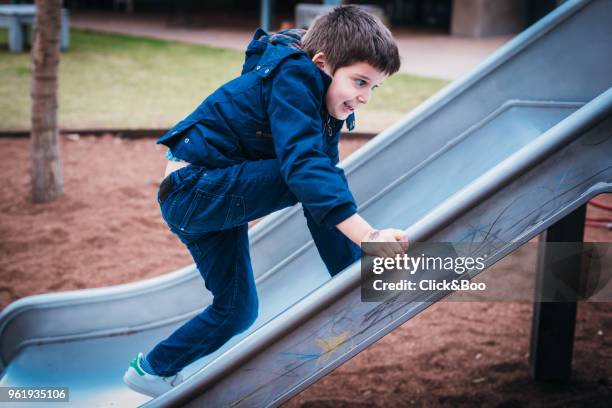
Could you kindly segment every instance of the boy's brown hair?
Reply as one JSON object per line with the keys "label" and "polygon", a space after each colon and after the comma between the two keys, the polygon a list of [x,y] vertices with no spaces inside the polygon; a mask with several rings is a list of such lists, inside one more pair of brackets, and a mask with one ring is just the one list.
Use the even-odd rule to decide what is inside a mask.
{"label": "boy's brown hair", "polygon": [[377,17],[354,5],[337,7],[328,13],[317,17],[302,39],[302,49],[312,58],[317,52],[322,52],[333,74],[338,69],[359,62],[366,62],[373,67],[386,74],[391,75],[398,71],[400,66],[399,52],[391,33]]}

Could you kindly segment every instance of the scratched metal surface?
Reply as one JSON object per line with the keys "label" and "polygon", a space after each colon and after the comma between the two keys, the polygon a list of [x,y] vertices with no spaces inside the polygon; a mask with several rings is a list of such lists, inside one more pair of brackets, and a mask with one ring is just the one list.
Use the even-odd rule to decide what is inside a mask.
{"label": "scratched metal surface", "polygon": [[[284,329],[293,310],[305,307],[301,299],[314,296],[343,280],[350,269],[331,281],[310,240],[299,206],[276,213],[255,227],[250,234],[253,264],[260,297],[260,316],[251,329],[233,339],[220,350],[188,367],[184,372],[192,377],[178,388],[152,401],[126,389],[120,377],[133,353],[146,350],[211,301],[197,272],[191,267],[149,281],[109,288],[30,297],[13,303],[0,316],[0,385],[70,386],[72,406],[136,406],[147,402],[151,406],[181,405],[191,400],[194,406],[221,406],[226,405],[261,406],[278,404],[319,378],[397,325],[427,307],[423,302],[402,305],[361,303],[352,290],[336,296],[339,300],[326,306],[322,314],[315,306],[289,336],[281,336],[265,348],[230,367],[228,362],[243,352],[245,345],[269,334],[274,327]],[[496,169],[510,157],[538,143],[550,128],[572,118],[573,113],[612,86],[610,39],[612,35],[612,0],[571,1],[513,40],[464,79],[456,81],[379,136],[343,163],[362,214],[375,225],[411,228],[475,182]],[[435,238],[486,237],[485,251],[495,242],[485,231],[494,231],[498,240],[521,242],[542,229],[546,224],[599,189],[609,187],[610,176],[595,165],[610,165],[610,140],[583,145],[551,156],[542,166],[519,175],[521,183],[503,188],[497,195],[471,208]],[[519,210],[500,213],[500,203],[510,203]],[[494,224],[489,217],[502,215]],[[499,255],[512,248],[497,249]],[[81,370],[87,360],[87,374]]]}

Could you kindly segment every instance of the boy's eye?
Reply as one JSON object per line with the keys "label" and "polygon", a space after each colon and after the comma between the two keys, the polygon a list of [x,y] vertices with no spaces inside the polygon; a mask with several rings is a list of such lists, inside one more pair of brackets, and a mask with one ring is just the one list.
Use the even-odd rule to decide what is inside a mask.
{"label": "boy's eye", "polygon": [[357,85],[361,87],[362,86],[364,86],[367,82],[364,80],[360,79],[356,79],[355,81]]}

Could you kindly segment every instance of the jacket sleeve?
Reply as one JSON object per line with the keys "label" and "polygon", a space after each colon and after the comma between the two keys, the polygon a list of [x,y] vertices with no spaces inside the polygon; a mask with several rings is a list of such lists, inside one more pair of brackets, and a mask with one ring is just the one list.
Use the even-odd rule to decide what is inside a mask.
{"label": "jacket sleeve", "polygon": [[271,79],[271,86],[269,91],[267,111],[270,122],[276,154],[280,162],[280,167],[283,178],[292,192],[309,212],[315,221],[331,229],[336,225],[358,211],[342,169],[333,165],[330,157],[324,154],[321,111],[324,92],[322,81],[316,68],[292,65],[278,71]]}

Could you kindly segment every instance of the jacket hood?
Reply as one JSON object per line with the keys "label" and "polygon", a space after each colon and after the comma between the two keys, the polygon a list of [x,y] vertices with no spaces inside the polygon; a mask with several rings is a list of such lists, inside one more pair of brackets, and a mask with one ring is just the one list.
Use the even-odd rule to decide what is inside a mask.
{"label": "jacket hood", "polygon": [[[263,29],[258,28],[249,44],[245,53],[245,60],[241,75],[253,70],[257,71],[259,75],[265,77],[272,73],[277,66],[285,59],[296,54],[302,54],[306,55],[301,46],[301,40],[306,31],[302,29],[289,29],[270,34],[266,33]],[[335,122],[339,122],[339,126],[342,127],[342,122],[346,122],[347,128],[351,132],[355,126],[355,116],[352,112],[345,121],[338,120],[330,117]],[[331,83],[332,78],[321,70],[321,76],[325,85],[326,90]]]}
{"label": "jacket hood", "polygon": [[304,52],[301,47],[301,39],[306,31],[302,29],[289,29],[270,34],[258,27],[253,37],[246,50],[242,73],[243,74],[256,68],[256,64],[264,65],[271,70],[285,58],[291,55]]}
{"label": "jacket hood", "polygon": [[258,41],[271,44],[278,45],[278,44],[285,45],[297,49],[301,49],[301,40],[306,31],[302,29],[288,29],[274,33],[270,34],[266,34],[264,30],[258,29],[255,34],[255,36],[259,35]]}

